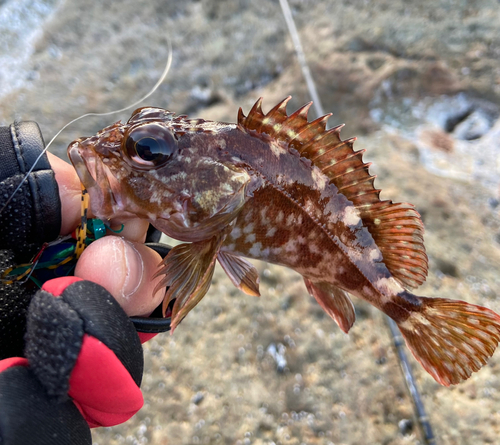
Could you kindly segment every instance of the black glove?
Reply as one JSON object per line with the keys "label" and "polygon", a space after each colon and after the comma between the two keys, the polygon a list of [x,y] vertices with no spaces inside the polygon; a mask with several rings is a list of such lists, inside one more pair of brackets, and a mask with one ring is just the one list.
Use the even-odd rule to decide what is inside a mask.
{"label": "black glove", "polygon": [[[37,163],[35,168],[18,191],[6,206],[11,195],[42,152],[44,145],[43,139],[37,124],[33,122],[15,123],[8,127],[0,127],[0,273],[14,265],[28,262],[36,252],[44,241],[52,241],[58,237],[61,224],[61,206],[55,177],[45,154]],[[23,338],[26,322],[26,311],[35,289],[15,283],[11,286],[0,282],[0,358],[23,355]]]}
{"label": "black glove", "polygon": [[[128,420],[142,405],[142,396],[139,389],[143,367],[142,348],[133,324],[109,293],[98,285],[72,277],[46,281],[41,292],[29,284],[0,282],[0,444],[91,444],[90,426],[113,425]],[[54,174],[45,155],[37,162],[34,170],[7,205],[8,200],[44,148],[44,143],[38,126],[32,121],[0,128],[0,273],[12,266],[29,261],[44,242],[52,241],[58,236],[61,223],[61,206]]]}

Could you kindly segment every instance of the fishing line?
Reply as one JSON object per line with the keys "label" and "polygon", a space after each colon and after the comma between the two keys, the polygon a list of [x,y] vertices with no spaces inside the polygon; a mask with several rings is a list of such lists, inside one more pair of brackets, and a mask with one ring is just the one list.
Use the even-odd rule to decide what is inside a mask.
{"label": "fishing line", "polygon": [[295,49],[296,55],[302,70],[313,104],[315,110],[318,117],[325,115],[315,83],[308,66],[298,33],[290,8],[287,0],[280,0],[280,3],[285,20]]}
{"label": "fishing line", "polygon": [[101,113],[90,112],[80,116],[72,120],[65,125],[56,133],[36,159],[32,166],[3,206],[0,210],[1,215],[32,172],[39,161],[58,136],[70,125],[86,117],[93,116],[99,117],[108,116],[115,114],[120,113],[135,107],[148,98],[154,93],[165,79],[171,67],[172,61],[172,44],[169,36],[166,36],[168,51],[167,61],[163,72],[157,82],[148,93],[128,106],[117,110]]}
{"label": "fishing line", "polygon": [[[395,322],[387,316],[385,316],[398,356],[400,364],[411,399],[412,397],[416,417],[426,445],[435,445],[435,437],[433,433],[429,419],[427,415],[411,370],[410,364],[403,348],[404,342]],[[326,115],[321,104],[314,80],[309,69],[301,43],[299,35],[287,0],[279,0],[286,23],[294,45],[297,58],[301,67],[312,100],[318,117]]]}

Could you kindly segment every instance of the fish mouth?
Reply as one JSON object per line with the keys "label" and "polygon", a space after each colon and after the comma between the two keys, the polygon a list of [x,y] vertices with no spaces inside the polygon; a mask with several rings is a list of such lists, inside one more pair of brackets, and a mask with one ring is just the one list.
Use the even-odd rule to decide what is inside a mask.
{"label": "fish mouth", "polygon": [[90,198],[90,207],[93,214],[97,217],[104,220],[115,216],[115,212],[116,202],[108,175],[104,164],[94,149],[91,144],[83,144],[87,139],[79,139],[70,144],[68,148],[68,156],[72,163],[83,186],[89,194]]}

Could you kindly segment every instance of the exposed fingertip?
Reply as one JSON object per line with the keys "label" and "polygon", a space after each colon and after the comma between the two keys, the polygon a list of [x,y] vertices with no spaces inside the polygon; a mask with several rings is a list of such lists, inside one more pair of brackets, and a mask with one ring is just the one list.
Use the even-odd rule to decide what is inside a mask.
{"label": "exposed fingertip", "polygon": [[161,301],[162,295],[153,295],[153,290],[159,279],[152,278],[162,258],[155,252],[140,243],[132,243],[120,237],[114,236],[107,236],[91,244],[83,253],[77,264],[75,271],[75,276],[95,282],[107,289],[119,303],[128,315],[134,315],[138,316],[147,315],[153,311]]}
{"label": "exposed fingertip", "polygon": [[[161,281],[163,277],[162,275],[155,277],[162,259],[158,253],[141,243],[133,243],[140,255],[142,259],[144,267],[143,270],[143,278],[140,286],[135,293],[135,295],[141,294],[141,298],[133,297],[134,305],[134,315],[147,316],[157,308],[163,300],[165,293],[165,286],[161,287],[155,292],[156,288]],[[142,298],[143,294],[149,296],[146,298]]]}

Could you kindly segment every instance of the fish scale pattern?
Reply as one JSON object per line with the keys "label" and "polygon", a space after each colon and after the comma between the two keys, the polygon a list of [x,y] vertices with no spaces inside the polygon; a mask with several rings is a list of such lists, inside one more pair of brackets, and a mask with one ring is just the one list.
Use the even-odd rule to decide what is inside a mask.
{"label": "fish scale pattern", "polygon": [[303,157],[307,158],[327,176],[330,183],[336,186],[338,190],[354,204],[364,224],[382,252],[384,263],[396,279],[405,287],[417,287],[425,281],[428,270],[428,261],[423,241],[424,228],[419,214],[412,204],[404,203],[394,203],[389,200],[380,200],[380,190],[375,188],[374,183],[376,176],[369,174],[370,163],[364,163],[362,157],[365,150],[355,151],[353,147],[355,138],[343,140],[339,137],[343,124],[326,131],[327,121],[331,114],[326,115],[310,122],[307,117],[311,103],[307,104],[288,116],[286,112],[286,106],[291,97],[288,97],[265,114],[262,110],[262,99],[259,99],[246,117],[240,107],[238,115],[238,125],[244,130],[264,134],[278,142],[286,149],[294,149]]}

